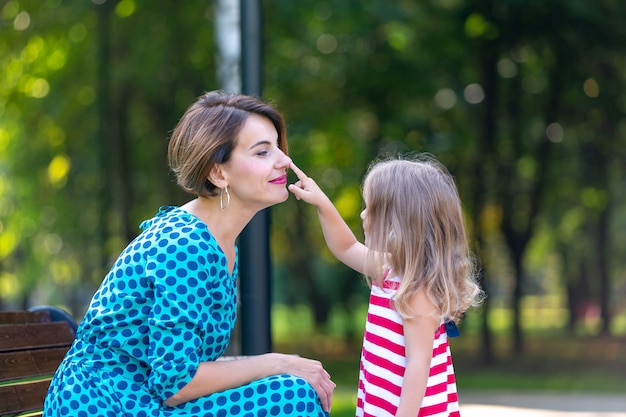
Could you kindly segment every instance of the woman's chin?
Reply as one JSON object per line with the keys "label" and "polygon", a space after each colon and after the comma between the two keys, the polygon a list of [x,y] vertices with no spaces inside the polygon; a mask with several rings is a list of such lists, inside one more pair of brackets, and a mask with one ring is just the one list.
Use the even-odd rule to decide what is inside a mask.
{"label": "woman's chin", "polygon": [[267,208],[272,206],[278,204],[285,202],[289,197],[289,193],[285,187],[284,192],[284,193],[276,193],[274,198],[272,198],[271,202],[266,200],[263,208]]}
{"label": "woman's chin", "polygon": [[284,191],[281,196],[278,202],[276,203],[281,203],[286,201],[289,197],[289,192],[286,187],[283,191]]}

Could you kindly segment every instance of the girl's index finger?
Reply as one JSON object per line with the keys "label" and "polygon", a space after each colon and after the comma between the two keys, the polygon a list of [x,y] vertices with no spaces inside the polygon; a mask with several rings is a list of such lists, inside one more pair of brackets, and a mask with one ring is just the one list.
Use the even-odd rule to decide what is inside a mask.
{"label": "girl's index finger", "polygon": [[293,161],[292,160],[290,167],[291,170],[295,173],[297,177],[301,180],[307,179],[307,177],[305,173],[293,163]]}

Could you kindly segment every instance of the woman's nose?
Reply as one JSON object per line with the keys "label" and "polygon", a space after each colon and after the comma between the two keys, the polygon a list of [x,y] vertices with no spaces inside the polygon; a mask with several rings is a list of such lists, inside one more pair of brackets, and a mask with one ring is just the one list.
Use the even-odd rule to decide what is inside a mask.
{"label": "woman's nose", "polygon": [[287,155],[281,150],[280,152],[280,156],[278,162],[279,166],[282,168],[287,168],[291,165],[292,161],[290,157]]}

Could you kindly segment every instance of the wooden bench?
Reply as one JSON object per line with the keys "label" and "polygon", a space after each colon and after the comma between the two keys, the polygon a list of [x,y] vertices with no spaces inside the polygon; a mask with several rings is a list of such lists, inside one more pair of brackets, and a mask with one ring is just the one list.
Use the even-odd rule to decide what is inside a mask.
{"label": "wooden bench", "polygon": [[62,310],[47,307],[28,311],[0,312],[0,416],[38,416],[42,414],[44,400],[53,375],[75,338],[76,323],[67,314],[64,318]]}

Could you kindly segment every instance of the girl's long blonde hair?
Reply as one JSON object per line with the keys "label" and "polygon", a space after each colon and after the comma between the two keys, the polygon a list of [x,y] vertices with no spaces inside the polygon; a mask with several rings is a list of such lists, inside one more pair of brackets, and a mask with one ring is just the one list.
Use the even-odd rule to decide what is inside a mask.
{"label": "girl's long blonde hair", "polygon": [[430,300],[438,309],[433,313],[446,320],[458,321],[467,309],[480,303],[483,294],[476,281],[475,266],[468,247],[461,204],[454,180],[445,167],[430,155],[422,154],[409,159],[398,158],[375,161],[370,167],[363,181],[363,195],[366,207],[363,225],[369,250],[365,270],[373,273],[367,277],[369,284],[372,280],[382,287],[384,269],[391,268],[393,275],[400,277],[400,284],[394,298],[394,308],[404,318],[412,317],[408,303],[415,292],[423,288]]}

